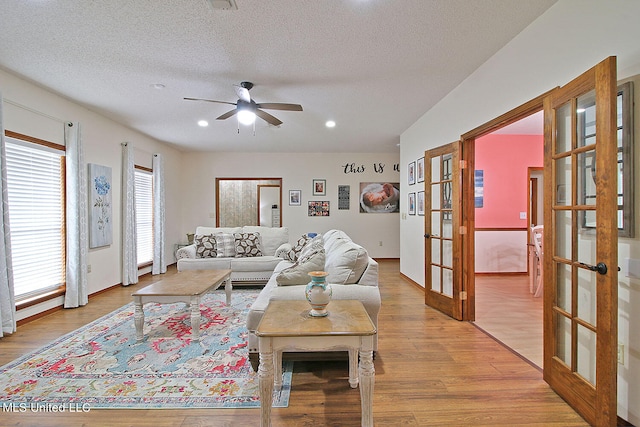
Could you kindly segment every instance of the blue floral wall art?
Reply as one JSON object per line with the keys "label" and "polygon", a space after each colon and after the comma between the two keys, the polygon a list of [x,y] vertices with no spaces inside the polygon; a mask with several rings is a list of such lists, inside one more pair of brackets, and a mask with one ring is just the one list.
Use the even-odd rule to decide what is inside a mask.
{"label": "blue floral wall art", "polygon": [[89,170],[89,248],[95,248],[105,246],[112,244],[112,173],[110,167],[89,163]]}

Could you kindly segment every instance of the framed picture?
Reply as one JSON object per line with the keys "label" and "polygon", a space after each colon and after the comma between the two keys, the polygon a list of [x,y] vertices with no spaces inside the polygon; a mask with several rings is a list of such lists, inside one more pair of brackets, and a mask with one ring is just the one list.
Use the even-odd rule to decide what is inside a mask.
{"label": "framed picture", "polygon": [[360,209],[360,213],[396,213],[400,211],[400,183],[378,182],[362,182],[359,187],[360,191],[359,201]]}
{"label": "framed picture", "polygon": [[417,194],[417,211],[418,215],[423,215],[425,214],[424,209],[425,206],[424,201],[424,191],[419,191]]}
{"label": "framed picture", "polygon": [[322,196],[326,195],[326,180],[324,179],[313,179],[313,193],[312,191],[313,196]]}
{"label": "framed picture", "polygon": [[330,208],[329,210],[330,202],[328,201],[308,201],[308,216],[329,216]]}
{"label": "framed picture", "polygon": [[350,185],[338,185],[338,210],[349,210],[350,206]]}
{"label": "framed picture", "polygon": [[301,206],[301,190],[289,190],[289,205],[292,206]]}
{"label": "framed picture", "polygon": [[408,165],[408,184],[411,185],[415,184],[415,167],[416,165],[415,160],[414,162],[410,162]]}
{"label": "framed picture", "polygon": [[424,182],[425,176],[425,168],[424,170],[425,164],[424,165],[425,160],[423,156],[422,158],[418,159],[417,162],[417,167],[416,165],[417,171],[416,170],[417,176],[417,182],[419,183]]}
{"label": "framed picture", "polygon": [[409,215],[415,215],[416,211],[416,194],[417,193],[413,192],[408,194],[408,209]]}
{"label": "framed picture", "polygon": [[112,193],[111,189],[112,185],[112,173],[110,167],[89,163],[89,190],[90,194],[89,211],[89,248],[94,248],[106,246],[112,244]]}

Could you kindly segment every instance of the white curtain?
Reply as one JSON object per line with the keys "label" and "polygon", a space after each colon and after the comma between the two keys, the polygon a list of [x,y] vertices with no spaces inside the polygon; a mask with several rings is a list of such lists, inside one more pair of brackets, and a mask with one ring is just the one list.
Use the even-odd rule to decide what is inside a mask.
{"label": "white curtain", "polygon": [[76,122],[65,124],[66,170],[66,216],[67,248],[66,271],[66,290],[64,308],[73,308],[86,305],[88,301],[87,278],[88,236],[88,211],[87,174],[82,145],[80,124]]}
{"label": "white curtain", "polygon": [[0,317],[1,321],[0,338],[6,334],[10,334],[16,332],[16,315],[11,250],[8,203],[7,180],[4,131],[3,122],[3,100],[1,92],[0,95],[0,194],[1,198],[0,207]]}
{"label": "white curtain", "polygon": [[164,180],[164,168],[162,154],[153,154],[153,243],[154,247],[153,252],[153,259],[152,274],[161,274],[166,272],[165,247],[165,203]]}
{"label": "white curtain", "polygon": [[123,224],[122,229],[122,240],[123,244],[122,257],[122,286],[138,283],[137,250],[136,217],[135,186],[135,177],[134,154],[133,145],[130,143],[122,143],[122,220]]}

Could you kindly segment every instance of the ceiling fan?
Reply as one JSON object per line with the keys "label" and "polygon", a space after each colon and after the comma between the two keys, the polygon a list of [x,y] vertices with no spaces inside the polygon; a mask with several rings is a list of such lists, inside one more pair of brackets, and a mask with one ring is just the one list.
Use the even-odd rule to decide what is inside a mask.
{"label": "ceiling fan", "polygon": [[252,124],[257,116],[261,118],[270,124],[276,126],[282,124],[281,120],[266,112],[262,109],[282,110],[289,111],[303,111],[302,106],[298,104],[282,103],[257,103],[250,97],[249,90],[254,86],[252,82],[244,81],[238,85],[234,85],[238,99],[236,103],[206,99],[194,98],[183,98],[186,100],[210,102],[235,105],[236,108],[223,114],[216,119],[223,120],[238,114],[238,120],[244,124]]}

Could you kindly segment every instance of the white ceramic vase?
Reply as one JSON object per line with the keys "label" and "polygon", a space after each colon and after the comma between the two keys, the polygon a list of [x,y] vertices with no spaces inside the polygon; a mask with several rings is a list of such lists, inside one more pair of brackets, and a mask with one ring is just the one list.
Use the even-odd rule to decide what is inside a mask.
{"label": "white ceramic vase", "polygon": [[312,307],[309,314],[314,317],[322,317],[328,315],[327,307],[331,300],[332,294],[332,289],[330,284],[326,283],[326,277],[329,273],[322,271],[313,271],[308,274],[311,276],[311,281],[306,285],[305,292],[306,298]]}

